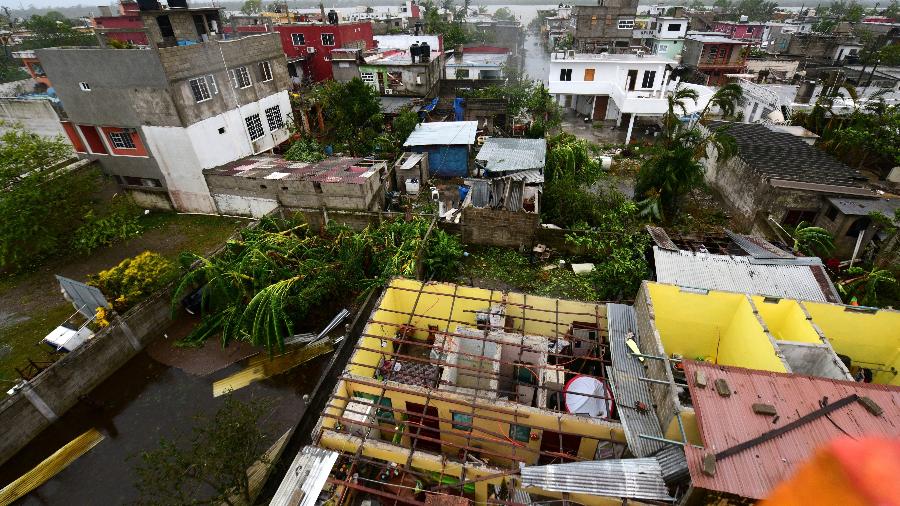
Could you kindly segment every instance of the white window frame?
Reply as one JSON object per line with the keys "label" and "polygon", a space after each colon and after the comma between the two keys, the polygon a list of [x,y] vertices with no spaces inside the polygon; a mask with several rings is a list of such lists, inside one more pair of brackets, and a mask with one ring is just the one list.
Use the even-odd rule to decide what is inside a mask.
{"label": "white window frame", "polygon": [[132,136],[130,133],[122,131],[118,131],[116,132],[108,132],[107,136],[111,144],[113,149],[119,149],[136,150],[137,148]]}
{"label": "white window frame", "polygon": [[280,105],[275,105],[264,110],[270,132],[285,128],[284,118],[281,114]]}
{"label": "white window frame", "polygon": [[79,87],[81,90],[82,91],[90,92],[92,90],[91,89],[90,85],[86,82],[79,82]]}
{"label": "white window frame", "polygon": [[188,80],[188,86],[196,103],[202,103],[211,100],[212,96],[208,85],[206,76],[195,78]]}
{"label": "white window frame", "polygon": [[[252,81],[250,77],[249,73],[246,67],[242,66],[243,67],[238,67],[229,71],[231,76],[232,84],[235,89],[243,89],[248,87],[252,85]],[[246,82],[246,84],[242,83]]]}
{"label": "white window frame", "polygon": [[657,47],[657,54],[664,54],[668,52],[668,44],[658,44]]}
{"label": "white window frame", "polygon": [[617,28],[620,30],[634,30],[634,19],[619,19],[617,23]]}
{"label": "white window frame", "polygon": [[[301,46],[306,45],[305,40],[305,34],[297,32],[293,32],[295,33],[291,33],[291,41],[293,46]],[[298,38],[299,36],[300,41],[298,42]]]}
{"label": "white window frame", "polygon": [[273,80],[273,75],[270,63],[267,61],[262,61],[257,64],[259,69],[261,78],[261,82],[268,82]]}
{"label": "white window frame", "polygon": [[[245,126],[251,141],[254,141],[261,138],[265,135],[265,131],[262,124],[259,114],[255,114],[245,117]],[[254,137],[254,135],[255,127],[258,127],[259,136]]]}
{"label": "white window frame", "polygon": [[212,74],[206,76],[207,86],[212,96],[213,95],[218,95],[219,91],[215,78]]}
{"label": "white window frame", "polygon": [[[331,47],[335,46],[335,34],[333,33],[323,33],[320,35],[321,41],[323,46]],[[326,43],[326,36],[329,36],[331,39],[331,43]]]}

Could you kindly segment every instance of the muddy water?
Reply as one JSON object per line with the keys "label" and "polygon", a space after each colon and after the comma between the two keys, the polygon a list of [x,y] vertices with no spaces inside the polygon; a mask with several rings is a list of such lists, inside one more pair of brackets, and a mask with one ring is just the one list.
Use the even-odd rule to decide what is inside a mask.
{"label": "muddy water", "polygon": [[[106,437],[102,442],[52,479],[18,502],[23,505],[107,505],[132,503],[139,498],[134,487],[136,456],[142,451],[155,448],[161,437],[172,437],[190,430],[197,416],[214,413],[223,401],[212,397],[212,383],[239,370],[241,364],[233,364],[206,376],[193,375],[155,360],[145,351],[133,358],[68,412],[56,423],[41,434],[0,469],[0,488],[12,481],[78,435],[92,427],[101,431]],[[330,355],[326,355],[277,377],[252,384],[234,393],[241,400],[266,398],[273,401],[274,411],[267,422],[273,433],[279,435],[297,422],[303,413],[302,395],[310,393]],[[168,331],[170,336],[181,333],[183,323]]]}

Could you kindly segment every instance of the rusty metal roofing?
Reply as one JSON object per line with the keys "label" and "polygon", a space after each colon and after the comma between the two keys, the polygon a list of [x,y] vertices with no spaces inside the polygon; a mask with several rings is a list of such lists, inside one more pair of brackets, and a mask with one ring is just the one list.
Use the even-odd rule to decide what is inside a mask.
{"label": "rusty metal roofing", "polygon": [[676,245],[670,238],[665,230],[661,227],[648,225],[645,227],[656,245],[664,249],[676,251],[680,248]]}
{"label": "rusty metal roofing", "polygon": [[819,302],[841,302],[837,291],[827,276],[823,276],[821,261],[817,258],[777,259],[756,259],[748,257],[682,251],[672,251],[655,246],[653,248],[657,281],[684,287],[735,292]]}
{"label": "rusty metal roofing", "polygon": [[216,168],[204,171],[205,174],[271,180],[296,180],[315,181],[325,183],[339,183],[362,184],[378,172],[378,168],[384,166],[384,162],[350,157],[329,157],[317,163],[296,162],[273,156],[254,156],[232,162]]}
{"label": "rusty metal roofing", "polygon": [[637,324],[633,307],[626,305],[609,303],[607,307],[608,332],[610,344],[611,366],[607,368],[611,382],[610,386],[619,409],[619,414],[629,448],[633,454],[639,457],[650,456],[664,447],[665,443],[640,437],[641,434],[658,438],[664,437],[658,418],[652,408],[642,411],[634,408],[639,402],[649,407],[653,406],[647,382],[642,380],[644,369],[638,358],[632,355],[626,344],[630,333],[637,334]]}
{"label": "rusty metal roofing", "polygon": [[475,158],[485,167],[486,172],[522,171],[532,169],[542,170],[545,166],[546,152],[546,139],[499,138],[488,138]]}
{"label": "rusty metal roofing", "polygon": [[539,488],[547,491],[577,493],[600,496],[661,501],[673,501],[662,478],[660,464],[655,458],[640,458],[576,462],[572,463],[537,466],[527,466],[521,469],[522,486]]}
{"label": "rusty metal roofing", "polygon": [[[818,448],[835,438],[847,436],[857,438],[865,436],[900,437],[900,388],[895,387],[721,366],[687,360],[684,365],[703,449],[689,446],[685,449],[693,486],[753,499],[762,499],[782,480],[786,478]],[[883,412],[879,415],[873,414],[861,402],[855,401],[824,416],[810,420],[789,431],[732,455],[716,460],[714,477],[702,472],[701,460],[706,453],[717,453],[781,427],[821,408],[820,402],[826,397],[828,403],[834,403],[853,394],[872,399]],[[728,396],[721,396],[712,385],[719,379],[725,380],[732,393]],[[772,405],[777,416],[756,413],[752,406],[757,403]],[[704,373],[707,387],[700,388],[694,379],[698,371]]]}

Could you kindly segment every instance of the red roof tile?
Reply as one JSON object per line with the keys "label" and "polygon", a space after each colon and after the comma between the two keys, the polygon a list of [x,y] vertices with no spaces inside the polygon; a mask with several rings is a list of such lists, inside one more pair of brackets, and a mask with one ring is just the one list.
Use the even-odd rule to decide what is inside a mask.
{"label": "red roof tile", "polygon": [[[693,486],[754,499],[764,498],[782,480],[790,476],[795,468],[810,457],[814,451],[834,438],[847,435],[854,437],[879,435],[894,438],[900,437],[900,388],[722,366],[685,360],[685,371],[704,449],[686,447],[686,454]],[[873,415],[860,402],[854,402],[769,440],[717,461],[714,477],[702,472],[701,460],[706,453],[717,453],[783,426],[820,408],[820,402],[825,396],[831,404],[853,394],[872,398],[884,412],[879,416]],[[777,417],[755,413],[751,406],[756,403],[772,404],[777,412]],[[714,384],[717,379],[726,379],[732,395],[725,397],[718,394]],[[695,382],[695,371],[704,372],[707,386],[701,389]]]}

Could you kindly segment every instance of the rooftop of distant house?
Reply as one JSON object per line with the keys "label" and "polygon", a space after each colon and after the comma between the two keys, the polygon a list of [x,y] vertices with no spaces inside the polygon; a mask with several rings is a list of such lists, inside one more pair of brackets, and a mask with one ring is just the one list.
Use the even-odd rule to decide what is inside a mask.
{"label": "rooftop of distant house", "polygon": [[551,60],[555,62],[559,61],[586,62],[609,62],[613,63],[622,62],[639,62],[651,64],[655,63],[667,65],[677,65],[676,61],[669,58],[653,54],[645,54],[623,53],[619,54],[601,53],[597,54],[593,53],[575,53],[564,51],[558,51],[551,54]]}
{"label": "rooftop of distant house", "polygon": [[718,121],[710,121],[707,126],[713,129],[723,129],[736,140],[738,151],[737,155],[756,173],[770,182],[774,180],[808,183],[811,189],[833,186],[861,189],[862,184],[866,179],[862,174],[821,150],[808,144],[801,139],[789,133],[777,131],[765,125]]}
{"label": "rooftop of distant house", "polygon": [[344,157],[330,157],[318,162],[313,163],[290,161],[279,157],[269,156],[254,156],[232,162],[216,168],[205,170],[206,174],[265,180],[295,180],[312,181],[325,183],[363,184],[371,177],[375,175],[385,162],[371,159]]}
{"label": "rooftop of distant house", "polygon": [[728,37],[719,32],[696,32],[688,31],[686,34],[686,39],[695,40],[706,43],[734,44],[747,45],[746,41],[739,40]]}
{"label": "rooftop of distant house", "polygon": [[[817,448],[836,438],[849,436],[854,439],[870,436],[880,436],[893,439],[900,435],[897,421],[900,417],[900,389],[895,387],[746,369],[685,360],[684,370],[704,448],[684,445],[693,487],[754,499],[764,499],[778,483],[792,475],[799,465],[808,460]],[[796,424],[789,432],[777,433],[791,424]]]}
{"label": "rooftop of distant house", "polygon": [[499,67],[504,65],[508,58],[507,52],[501,53],[471,53],[465,50],[459,59],[455,56],[446,59],[446,66],[450,67],[463,66],[490,66]]}
{"label": "rooftop of distant house", "polygon": [[522,171],[534,169],[543,169],[546,161],[546,139],[494,138],[487,138],[477,155],[476,160],[482,164],[488,172],[498,173]]}
{"label": "rooftop of distant house", "polygon": [[408,49],[388,49],[365,57],[366,64],[373,65],[424,65],[433,60],[438,59],[443,53],[435,48],[431,48],[429,61],[422,61],[420,56],[414,62],[411,53]]}
{"label": "rooftop of distant house", "polygon": [[478,121],[456,121],[454,122],[441,122],[419,123],[404,143],[405,147],[416,146],[443,145],[474,145],[477,133]]}

